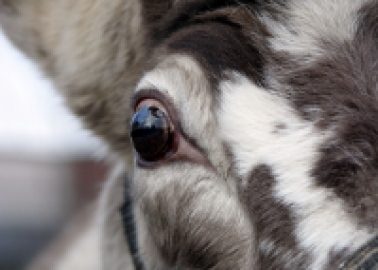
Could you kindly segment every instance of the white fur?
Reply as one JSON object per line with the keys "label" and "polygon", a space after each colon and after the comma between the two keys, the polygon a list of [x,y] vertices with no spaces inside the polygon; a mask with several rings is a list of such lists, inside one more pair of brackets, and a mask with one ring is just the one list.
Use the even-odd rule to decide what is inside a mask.
{"label": "white fur", "polygon": [[[333,134],[322,133],[309,122],[302,120],[288,104],[286,100],[258,87],[248,80],[240,75],[236,75],[233,81],[224,81],[220,86],[222,93],[221,111],[218,119],[222,136],[229,144],[236,159],[236,166],[241,177],[245,179],[253,168],[261,164],[268,164],[272,169],[277,181],[274,188],[276,199],[288,204],[298,221],[295,233],[296,238],[302,247],[311,252],[313,256],[312,269],[322,269],[327,261],[327,257],[331,251],[339,251],[343,249],[355,250],[372,236],[364,228],[360,228],[345,211],[342,201],[325,188],[315,186],[310,172],[318,158],[319,146]],[[273,132],[276,125],[281,123],[285,124],[287,130],[282,132]]]}
{"label": "white fur", "polygon": [[199,146],[206,150],[209,159],[213,165],[222,176],[226,179],[228,173],[227,158],[219,138],[218,128],[215,121],[212,109],[214,105],[214,102],[209,83],[201,67],[193,58],[183,55],[172,55],[168,57],[151,72],[147,73],[143,78],[137,87],[137,91],[144,89],[155,89],[161,92],[173,101],[179,115],[177,115],[184,131],[188,137],[195,138]]}
{"label": "white fur", "polygon": [[289,19],[283,23],[274,21],[267,13],[262,16],[267,25],[274,36],[271,40],[271,45],[275,50],[289,52],[296,55],[315,56],[320,56],[326,54],[327,48],[321,46],[322,41],[339,42],[347,41],[353,39],[356,29],[357,14],[360,8],[366,3],[371,2],[371,0],[319,0],[315,1],[311,0],[295,1],[288,1],[288,15]]}
{"label": "white fur", "polygon": [[[170,166],[162,166],[155,171],[153,180],[149,179],[148,175],[143,175],[143,169],[136,168],[136,189],[149,198],[154,198],[159,191],[164,190],[168,197],[175,190],[171,188],[178,180],[182,191],[193,189],[193,179],[188,178],[181,182],[184,175],[200,175],[205,173],[204,181],[194,187],[206,190],[205,194],[197,198],[195,210],[192,214],[205,213],[212,220],[216,220],[222,224],[231,223],[237,230],[239,234],[253,238],[253,227],[235,195],[235,181],[225,181],[229,166],[225,155],[223,151],[212,109],[213,98],[209,84],[200,65],[192,57],[181,55],[172,55],[168,57],[153,70],[145,75],[137,87],[137,92],[144,89],[154,89],[162,93],[168,98],[172,100],[177,112],[177,116],[184,131],[190,138],[195,138],[197,143],[207,151],[207,156],[216,169],[219,175],[207,172],[192,166],[186,172],[181,169],[177,170]],[[156,254],[146,243],[150,237],[146,231],[140,230],[139,239],[142,239],[140,245],[142,254]],[[138,227],[145,227],[142,215],[137,211]],[[249,261],[245,261],[243,265],[252,265],[255,255],[247,256]],[[153,256],[143,258],[148,260],[147,265],[153,265]],[[246,250],[247,255],[253,253],[252,246],[250,250]],[[160,181],[155,181],[157,177]],[[160,269],[160,265],[155,268]]]}
{"label": "white fur", "polygon": [[[209,109],[211,106],[212,98],[209,94],[209,86],[201,68],[197,62],[188,56],[178,55],[173,55],[168,57],[151,72],[146,74],[137,87],[137,91],[144,89],[155,89],[161,92],[173,100],[178,112],[181,114],[183,127],[188,134],[193,137],[202,133],[203,131],[202,127],[210,123],[212,119],[211,111]],[[193,96],[197,97],[194,100]]]}

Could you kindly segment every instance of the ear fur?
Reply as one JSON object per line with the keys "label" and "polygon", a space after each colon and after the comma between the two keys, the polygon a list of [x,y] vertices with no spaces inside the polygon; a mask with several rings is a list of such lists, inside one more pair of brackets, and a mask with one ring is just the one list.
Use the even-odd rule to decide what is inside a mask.
{"label": "ear fur", "polygon": [[131,149],[129,140],[130,100],[134,87],[141,75],[148,50],[148,29],[171,5],[171,1],[129,0],[114,0],[110,1],[102,0],[85,0],[81,1],[71,0],[0,0],[0,23],[5,33],[18,48],[38,63],[44,71],[53,81],[57,89],[66,97],[67,103],[74,113],[83,119],[86,126],[108,142],[112,150],[131,163]]}
{"label": "ear fur", "polygon": [[[87,127],[107,142],[113,152],[122,158],[122,169],[115,168],[114,176],[107,181],[101,196],[99,211],[101,226],[98,230],[101,238],[102,268],[107,269],[132,269],[131,263],[124,237],[119,211],[123,198],[124,165],[132,163],[131,147],[129,139],[129,123],[131,118],[130,99],[135,86],[142,74],[149,49],[149,33],[152,26],[171,6],[171,0],[79,0],[0,0],[0,26],[9,39],[23,52],[38,64],[47,76],[51,79],[60,93],[65,97],[68,107],[81,118]],[[47,269],[55,269],[57,261],[49,257]],[[73,260],[69,259],[64,262],[71,266]],[[98,254],[89,254],[84,256],[97,256]],[[61,259],[58,253],[55,259]],[[69,247],[74,250],[76,246]]]}

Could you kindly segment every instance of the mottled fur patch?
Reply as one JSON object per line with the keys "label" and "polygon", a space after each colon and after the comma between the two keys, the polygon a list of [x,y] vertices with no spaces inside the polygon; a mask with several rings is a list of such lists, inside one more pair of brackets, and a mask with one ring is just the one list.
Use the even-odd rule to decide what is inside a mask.
{"label": "mottled fur patch", "polygon": [[274,186],[276,180],[270,168],[265,165],[256,166],[250,175],[247,183],[240,187],[241,197],[245,205],[247,205],[252,221],[256,221],[256,238],[258,243],[259,253],[259,269],[308,269],[309,265],[309,253],[299,248],[298,242],[294,234],[296,220],[293,214],[290,210],[290,206],[278,199],[274,197]]}
{"label": "mottled fur patch", "polygon": [[[212,0],[202,1],[166,0],[157,2],[149,0],[80,1],[68,0],[0,0],[0,22],[6,33],[18,47],[39,63],[67,100],[67,104],[93,131],[107,142],[123,168],[106,186],[102,195],[103,239],[104,269],[125,269],[130,263],[118,209],[122,204],[122,176],[128,164],[132,178],[140,255],[147,269],[191,269],[195,268],[240,269],[332,269],[375,235],[378,229],[378,185],[376,179],[378,168],[378,126],[376,119],[378,112],[377,92],[378,88],[378,3],[374,0]],[[134,89],[153,98],[159,96],[167,105],[188,148],[201,155],[206,164],[199,164],[188,156],[147,168],[134,161],[129,136],[130,102]]]}
{"label": "mottled fur patch", "polygon": [[[223,138],[227,143],[234,158],[234,170],[242,181],[247,181],[249,172],[261,164],[265,164],[270,167],[275,178],[272,196],[286,205],[290,206],[290,212],[295,222],[293,237],[297,239],[298,249],[309,252],[310,264],[310,269],[322,269],[328,261],[328,253],[334,250],[355,249],[372,236],[366,227],[361,227],[355,218],[346,211],[345,202],[323,187],[316,186],[316,178],[312,174],[312,170],[321,156],[318,151],[323,144],[333,137],[332,131],[325,132],[318,129],[314,123],[302,119],[295,109],[291,107],[288,100],[257,86],[253,83],[240,75],[236,75],[232,81],[225,81],[221,84],[222,96],[221,111],[218,116]],[[277,122],[284,122],[287,127],[286,132],[282,134],[273,132]],[[244,129],[251,132],[237,132]],[[263,219],[257,215],[256,220]]]}
{"label": "mottled fur patch", "polygon": [[378,27],[377,3],[371,3],[359,9],[354,21],[355,35],[327,47],[328,49],[324,56],[315,59],[310,66],[300,57],[295,57],[276,63],[277,77],[284,89],[289,89],[292,102],[301,114],[303,118],[316,123],[319,128],[333,131],[335,136],[329,140],[319,149],[322,155],[312,172],[319,185],[332,189],[338,197],[343,199],[347,204],[351,213],[357,217],[360,223],[376,229],[377,223],[376,214],[378,210],[374,206],[378,198],[376,194],[377,186],[375,179],[377,172],[377,147],[376,142],[378,127],[375,120],[378,110],[376,94],[378,86],[377,73],[378,46],[376,42]]}
{"label": "mottled fur patch", "polygon": [[[225,182],[214,173],[199,165],[195,166],[189,163],[176,162],[155,170],[152,175],[148,170],[138,169],[135,174],[135,197],[139,212],[138,216],[144,221],[138,220],[138,225],[145,222],[149,241],[141,235],[140,240],[141,255],[145,260],[149,268],[158,269],[208,269],[228,269],[236,267],[238,269],[247,269],[254,264],[255,254],[252,238],[254,233],[238,201],[230,192]],[[157,249],[157,258],[149,255],[152,247]],[[156,179],[160,179],[157,184]]]}

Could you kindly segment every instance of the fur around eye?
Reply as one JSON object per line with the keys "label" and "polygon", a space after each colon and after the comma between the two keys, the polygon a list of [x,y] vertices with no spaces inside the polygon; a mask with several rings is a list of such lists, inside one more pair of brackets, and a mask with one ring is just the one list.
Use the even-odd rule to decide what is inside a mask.
{"label": "fur around eye", "polygon": [[112,173],[101,191],[100,203],[93,203],[73,225],[74,231],[54,245],[59,251],[49,251],[42,262],[38,260],[33,269],[98,269],[106,270],[121,269],[276,269],[289,270],[378,269],[378,94],[378,0],[280,0],[260,1],[180,0],[146,1],[137,0],[91,1],[0,0],[0,27],[5,35],[50,77],[72,111],[98,136],[106,143],[113,166]]}

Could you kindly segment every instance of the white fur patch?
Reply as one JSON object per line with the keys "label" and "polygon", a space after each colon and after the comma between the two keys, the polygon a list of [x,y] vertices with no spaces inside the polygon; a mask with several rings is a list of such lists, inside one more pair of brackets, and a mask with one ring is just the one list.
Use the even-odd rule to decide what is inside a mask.
{"label": "white fur patch", "polygon": [[[263,164],[270,165],[277,181],[274,188],[276,198],[288,205],[296,218],[296,226],[295,235],[301,247],[307,250],[313,257],[311,269],[322,269],[325,265],[331,251],[340,251],[344,249],[355,250],[372,236],[365,229],[358,227],[344,209],[343,202],[328,190],[324,188],[316,186],[310,174],[319,156],[318,150],[321,144],[333,134],[322,133],[310,123],[300,119],[289,105],[286,100],[258,87],[247,79],[236,74],[233,81],[224,81],[220,86],[222,93],[221,109],[218,120],[220,124],[221,135],[231,148],[240,177],[245,179],[254,167]],[[285,132],[274,132],[277,124],[285,126]]]}
{"label": "white fur patch", "polygon": [[288,11],[287,16],[289,19],[283,24],[274,20],[266,14],[262,16],[274,37],[271,41],[271,46],[278,51],[284,51],[292,53],[296,55],[317,56],[326,54],[326,49],[320,45],[323,41],[334,42],[341,42],[353,39],[356,29],[359,9],[366,3],[371,2],[371,0],[316,0],[318,1],[309,0],[297,1],[293,0],[288,2]]}
{"label": "white fur patch", "polygon": [[221,147],[221,143],[218,131],[212,110],[214,102],[209,83],[200,65],[192,58],[188,56],[175,54],[168,57],[153,70],[145,75],[137,87],[136,92],[145,89],[155,89],[163,94],[172,100],[178,114],[177,116],[184,131],[188,137],[196,139],[196,143],[207,152],[207,157],[220,174],[226,178],[229,168],[225,152]]}
{"label": "white fur patch", "polygon": [[203,73],[202,69],[196,61],[189,56],[179,55],[172,55],[168,57],[151,72],[146,74],[137,87],[137,91],[144,89],[155,89],[161,92],[171,99],[178,111],[181,115],[183,127],[187,134],[194,137],[200,135],[203,131],[202,127],[211,122],[212,118],[211,111],[208,109],[211,108],[212,98],[210,94],[209,85]]}

